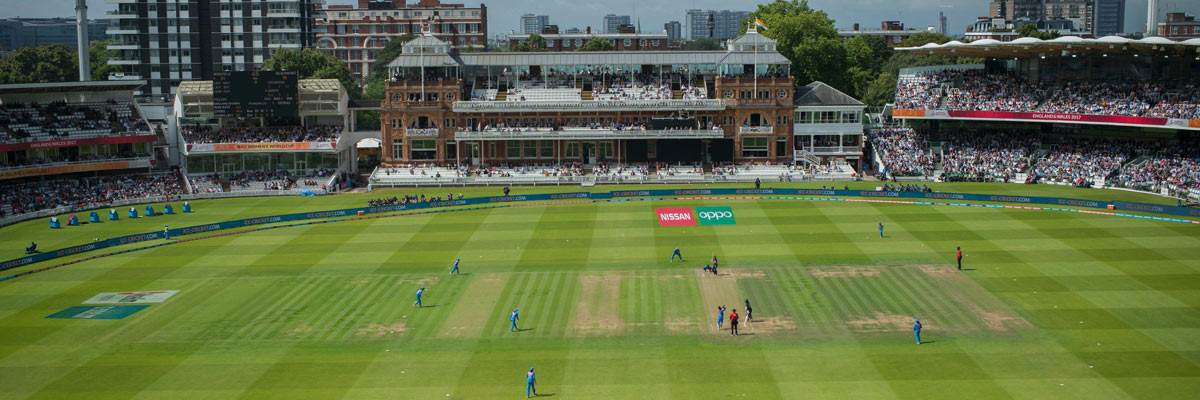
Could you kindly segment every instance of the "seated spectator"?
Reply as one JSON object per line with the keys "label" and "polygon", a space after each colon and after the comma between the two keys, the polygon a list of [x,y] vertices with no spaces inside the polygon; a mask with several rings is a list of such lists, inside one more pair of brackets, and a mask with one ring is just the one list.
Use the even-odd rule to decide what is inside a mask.
{"label": "seated spectator", "polygon": [[246,127],[242,128],[230,127],[217,129],[207,126],[196,126],[181,128],[185,141],[190,144],[217,143],[258,143],[281,142],[325,142],[337,139],[342,131],[342,127],[319,125],[307,127],[292,126],[288,127]]}
{"label": "seated spectator", "polygon": [[932,174],[934,165],[933,157],[929,153],[925,137],[908,128],[885,128],[871,132],[871,141],[874,145],[888,173],[897,176],[928,176]]}

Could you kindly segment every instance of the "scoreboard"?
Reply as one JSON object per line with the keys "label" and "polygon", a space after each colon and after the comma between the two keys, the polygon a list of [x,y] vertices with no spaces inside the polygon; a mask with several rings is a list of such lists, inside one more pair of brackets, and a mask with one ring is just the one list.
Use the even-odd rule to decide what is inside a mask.
{"label": "scoreboard", "polygon": [[217,118],[229,118],[248,119],[263,118],[275,120],[293,120],[299,118],[298,95],[298,76],[297,72],[279,71],[236,71],[215,73],[213,83],[213,93],[214,113]]}

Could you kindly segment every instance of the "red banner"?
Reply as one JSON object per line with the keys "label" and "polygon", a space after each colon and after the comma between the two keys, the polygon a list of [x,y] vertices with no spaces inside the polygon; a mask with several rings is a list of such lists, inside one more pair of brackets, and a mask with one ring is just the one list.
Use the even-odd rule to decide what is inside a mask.
{"label": "red banner", "polygon": [[949,110],[949,115],[954,118],[1003,119],[1073,122],[1104,123],[1117,124],[1163,126],[1168,123],[1168,119],[1157,117],[1123,116],[1096,115],[1026,112],[978,111],[963,111]]}
{"label": "red banner", "polygon": [[0,144],[0,151],[11,151],[24,150],[38,148],[53,148],[74,147],[84,145],[121,144],[153,142],[159,138],[155,135],[117,135],[115,136],[109,136],[85,139],[75,139],[32,142]]}
{"label": "red banner", "polygon": [[1189,127],[1194,128],[1200,128],[1200,119],[1193,119],[1189,120]]}
{"label": "red banner", "polygon": [[679,208],[656,208],[656,212],[658,220],[660,226],[664,227],[681,226],[696,226],[696,219],[692,209],[684,206]]}

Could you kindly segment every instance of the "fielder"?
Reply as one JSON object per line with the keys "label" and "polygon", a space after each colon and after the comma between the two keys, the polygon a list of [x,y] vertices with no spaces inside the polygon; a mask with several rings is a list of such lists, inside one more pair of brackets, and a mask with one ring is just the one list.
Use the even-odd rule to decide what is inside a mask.
{"label": "fielder", "polygon": [[922,326],[919,320],[914,317],[913,334],[914,332],[915,342],[917,345],[921,345],[920,331],[921,333]]}
{"label": "fielder", "polygon": [[526,392],[527,398],[537,396],[536,387],[535,388],[536,378],[534,368],[531,367],[527,373]]}
{"label": "fielder", "polygon": [[672,262],[674,261],[677,256],[679,260],[679,261],[683,262],[683,258],[681,254],[681,250],[677,247],[675,247],[672,252],[671,257],[668,262]]}
{"label": "fielder", "polygon": [[421,287],[423,288],[419,288],[415,295],[415,301],[414,305],[418,307],[422,307],[423,306],[422,301],[423,294],[425,290],[425,288]]}
{"label": "fielder", "polygon": [[514,332],[519,330],[517,325],[519,318],[519,309],[515,308],[509,316],[510,324],[510,332]]}
{"label": "fielder", "polygon": [[451,275],[460,273],[459,269],[459,265],[461,258],[456,258],[450,271]]}

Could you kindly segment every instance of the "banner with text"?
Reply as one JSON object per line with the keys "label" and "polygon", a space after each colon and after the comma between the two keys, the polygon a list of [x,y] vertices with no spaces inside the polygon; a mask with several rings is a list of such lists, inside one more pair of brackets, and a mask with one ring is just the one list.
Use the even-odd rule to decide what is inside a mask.
{"label": "banner with text", "polygon": [[188,153],[250,152],[288,152],[311,151],[333,151],[335,148],[335,142],[268,142],[264,143],[209,143],[187,144]]}
{"label": "banner with text", "polygon": [[701,225],[734,225],[736,221],[731,207],[725,206],[717,207],[697,207],[695,210]]}
{"label": "banner with text", "polygon": [[153,142],[158,141],[158,136],[153,134],[143,135],[114,135],[110,136],[82,139],[70,139],[0,144],[0,151],[5,152],[31,149],[75,147],[83,145],[118,144],[123,144]]}
{"label": "banner with text", "polygon": [[685,226],[696,226],[696,219],[691,208],[681,207],[675,207],[673,208],[656,208],[656,212],[658,220],[660,226],[664,227]]}

